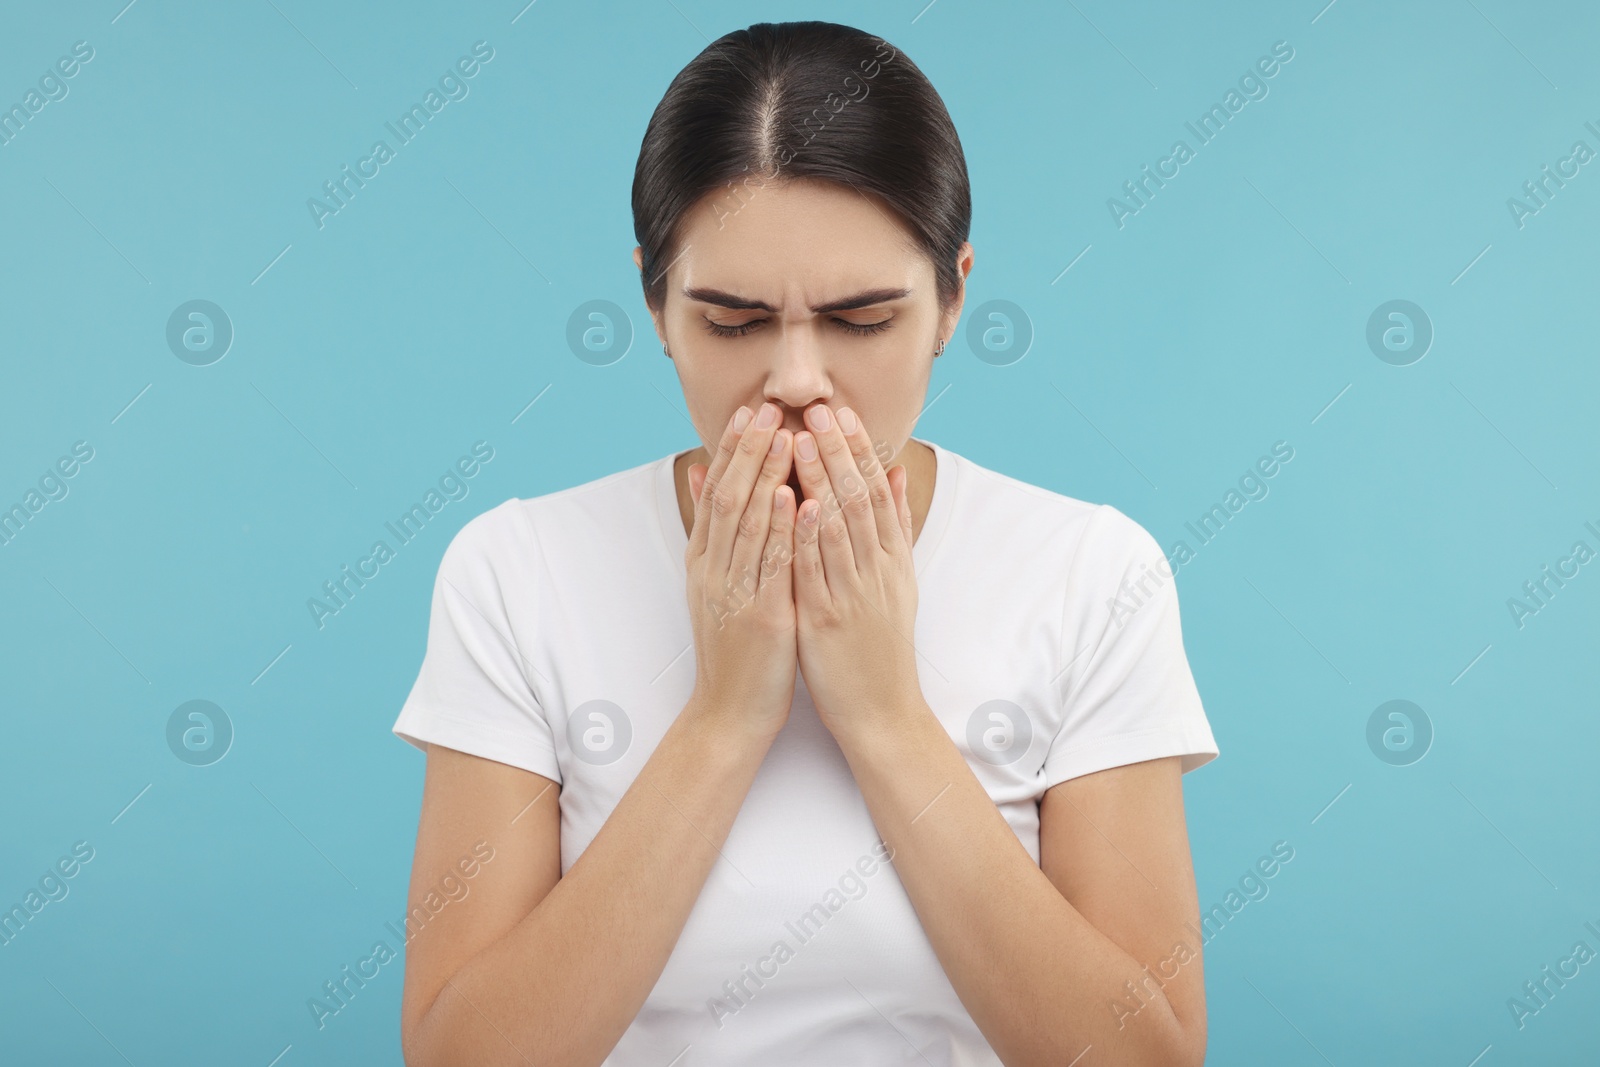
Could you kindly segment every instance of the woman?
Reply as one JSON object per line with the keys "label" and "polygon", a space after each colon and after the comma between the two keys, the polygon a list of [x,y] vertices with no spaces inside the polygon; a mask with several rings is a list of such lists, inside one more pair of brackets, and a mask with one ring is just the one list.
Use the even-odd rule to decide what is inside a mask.
{"label": "woman", "polygon": [[1180,775],[1218,754],[1184,654],[1172,576],[1151,536],[1120,512],[1026,485],[911,434],[937,357],[955,332],[972,258],[965,160],[943,102],[910,60],[881,40],[841,25],[808,22],[757,25],[716,40],[674,79],[645,133],[634,181],[635,261],[657,332],[678,373],[701,445],[570,489],[503,503],[466,524],[446,551],[435,588],[426,658],[394,731],[429,754],[413,873],[402,1033],[412,1067],[452,1064],[1201,1064],[1205,1046],[1203,976]]}

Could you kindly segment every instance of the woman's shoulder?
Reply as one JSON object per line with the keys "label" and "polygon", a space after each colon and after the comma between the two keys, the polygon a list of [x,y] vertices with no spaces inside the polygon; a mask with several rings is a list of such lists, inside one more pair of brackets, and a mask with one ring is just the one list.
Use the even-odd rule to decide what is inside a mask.
{"label": "woman's shoulder", "polygon": [[523,554],[536,542],[542,542],[541,550],[547,550],[550,542],[558,540],[565,544],[588,545],[597,551],[605,549],[604,540],[631,532],[637,538],[639,517],[653,508],[660,466],[671,458],[661,457],[580,483],[526,496],[512,496],[470,518],[453,537],[446,555],[470,554],[489,558]]}
{"label": "woman's shoulder", "polygon": [[1041,486],[982,465],[968,457],[945,449],[954,460],[961,515],[1018,548],[1047,548],[1057,555],[1064,548],[1081,548],[1097,558],[1142,552],[1155,547],[1155,539],[1140,523],[1111,503],[1087,500]]}

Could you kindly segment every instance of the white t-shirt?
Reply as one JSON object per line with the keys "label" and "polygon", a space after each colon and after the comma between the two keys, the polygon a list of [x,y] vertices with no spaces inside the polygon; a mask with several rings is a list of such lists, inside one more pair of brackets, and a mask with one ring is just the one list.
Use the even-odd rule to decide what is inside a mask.
{"label": "white t-shirt", "polygon": [[[1219,754],[1183,649],[1175,584],[1155,539],[1124,513],[1023,483],[918,437],[938,460],[930,509],[912,550],[919,598],[914,635],[922,693],[1030,855],[1038,862],[1039,799],[1055,783],[1107,768],[1177,754],[1186,773]],[[668,456],[564,490],[505,502],[467,522],[446,548],[435,586],[425,658],[392,731],[421,749],[431,742],[535,772],[561,783],[561,867],[564,874],[594,838],[691,694],[695,669],[683,557],[687,544]],[[958,998],[926,936],[839,747],[819,720],[799,673],[792,711],[764,761],[652,994],[604,1064],[608,1067],[735,1065],[991,1065],[1000,1063]]]}

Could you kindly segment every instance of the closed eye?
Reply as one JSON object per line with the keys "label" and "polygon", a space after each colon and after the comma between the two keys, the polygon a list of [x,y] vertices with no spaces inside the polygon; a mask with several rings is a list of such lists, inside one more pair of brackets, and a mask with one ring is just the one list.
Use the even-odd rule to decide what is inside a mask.
{"label": "closed eye", "polygon": [[[767,319],[757,319],[735,326],[728,326],[705,319],[706,326],[713,335],[724,337],[743,336],[764,323]],[[890,328],[893,321],[892,317],[876,323],[866,324],[856,324],[837,318],[831,320],[840,328],[853,335],[862,336],[880,333]]]}

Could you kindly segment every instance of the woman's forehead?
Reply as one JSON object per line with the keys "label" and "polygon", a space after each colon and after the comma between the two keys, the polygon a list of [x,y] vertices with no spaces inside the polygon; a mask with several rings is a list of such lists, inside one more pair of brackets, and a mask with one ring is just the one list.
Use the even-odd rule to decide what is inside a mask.
{"label": "woman's forehead", "polygon": [[919,252],[911,231],[879,199],[832,184],[815,182],[793,182],[750,187],[735,198],[720,190],[709,194],[687,215],[679,231],[685,249],[693,248],[703,256],[768,262],[778,254],[793,262],[801,259],[825,261],[865,256],[886,260],[904,259]]}

